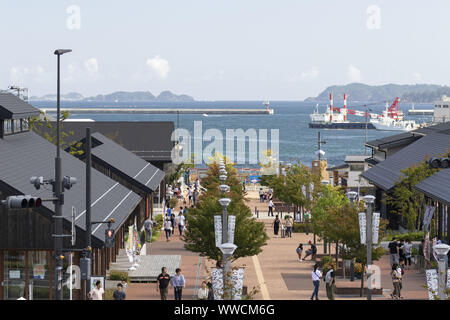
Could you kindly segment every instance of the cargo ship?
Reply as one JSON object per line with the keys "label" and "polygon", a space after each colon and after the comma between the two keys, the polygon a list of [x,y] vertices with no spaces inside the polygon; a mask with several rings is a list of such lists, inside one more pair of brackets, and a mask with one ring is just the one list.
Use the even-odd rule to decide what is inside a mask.
{"label": "cargo ship", "polygon": [[351,122],[347,120],[347,114],[351,114],[365,116],[375,117],[374,115],[364,112],[352,110],[347,109],[347,94],[344,94],[344,108],[333,108],[333,96],[330,92],[330,104],[325,113],[319,113],[318,104],[316,106],[314,113],[310,115],[311,122],[309,124],[309,128],[332,129],[375,129],[375,126],[368,121],[366,122]]}

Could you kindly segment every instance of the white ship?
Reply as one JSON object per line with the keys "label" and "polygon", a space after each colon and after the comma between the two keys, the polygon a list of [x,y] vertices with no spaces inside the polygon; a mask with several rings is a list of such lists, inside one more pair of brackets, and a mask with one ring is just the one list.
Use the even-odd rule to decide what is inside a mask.
{"label": "white ship", "polygon": [[403,120],[403,112],[399,108],[399,98],[396,99],[390,108],[386,102],[386,107],[380,116],[375,119],[371,119],[370,122],[377,130],[392,131],[411,131],[416,129],[420,126],[412,120]]}

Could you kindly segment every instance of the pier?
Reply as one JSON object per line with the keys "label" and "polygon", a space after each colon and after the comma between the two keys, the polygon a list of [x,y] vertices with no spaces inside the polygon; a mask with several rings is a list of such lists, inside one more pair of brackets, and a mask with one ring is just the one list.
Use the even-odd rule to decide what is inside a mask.
{"label": "pier", "polygon": [[[134,108],[61,108],[61,110],[69,112],[71,115],[76,114],[208,114],[267,114],[271,115],[275,113],[273,109],[244,109],[222,108],[209,109],[205,108]],[[56,113],[57,109],[55,108],[41,108],[40,110],[46,113]]]}

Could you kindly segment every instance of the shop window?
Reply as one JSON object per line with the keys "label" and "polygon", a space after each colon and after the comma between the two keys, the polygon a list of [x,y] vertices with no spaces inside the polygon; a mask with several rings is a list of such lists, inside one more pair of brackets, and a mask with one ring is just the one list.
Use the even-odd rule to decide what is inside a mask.
{"label": "shop window", "polygon": [[29,251],[28,264],[29,262],[29,299],[36,300],[48,300],[50,296],[50,271],[49,267],[50,259],[50,253],[47,251]]}

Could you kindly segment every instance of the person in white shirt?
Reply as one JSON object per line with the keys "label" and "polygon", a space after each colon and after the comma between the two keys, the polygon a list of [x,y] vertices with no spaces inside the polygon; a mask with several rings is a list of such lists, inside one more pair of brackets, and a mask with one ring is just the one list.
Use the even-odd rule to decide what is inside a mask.
{"label": "person in white shirt", "polygon": [[103,300],[104,294],[104,290],[102,287],[101,281],[99,280],[96,281],[96,286],[90,291],[88,295],[90,300]]}
{"label": "person in white shirt", "polygon": [[197,296],[199,300],[206,300],[208,299],[209,289],[208,289],[206,281],[203,281],[201,287],[198,289]]}
{"label": "person in white shirt", "polygon": [[269,208],[268,216],[270,216],[270,213],[273,218],[273,209],[274,205],[272,199],[273,198],[270,198],[268,206]]}
{"label": "person in white shirt", "polygon": [[177,218],[177,222],[179,230],[180,236],[181,238],[185,225],[185,215],[184,217],[183,212],[180,212],[178,217]]}
{"label": "person in white shirt", "polygon": [[314,269],[312,273],[312,279],[314,287],[314,290],[311,298],[312,301],[315,295],[317,301],[318,299],[319,301],[318,295],[320,282],[320,278],[323,277],[319,269],[318,271],[318,266],[316,263],[314,266]]}

